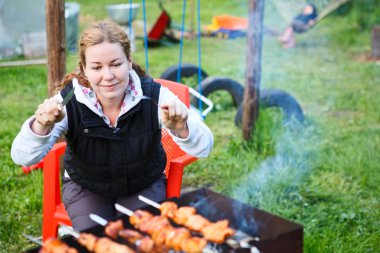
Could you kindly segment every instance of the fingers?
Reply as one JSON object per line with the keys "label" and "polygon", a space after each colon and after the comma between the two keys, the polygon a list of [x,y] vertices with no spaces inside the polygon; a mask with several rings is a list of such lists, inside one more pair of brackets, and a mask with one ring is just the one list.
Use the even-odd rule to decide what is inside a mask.
{"label": "fingers", "polygon": [[187,113],[188,115],[187,108],[178,98],[172,101],[171,101],[165,105],[163,105],[161,106],[161,110],[164,111],[166,118],[168,118],[170,120],[178,121],[182,120],[187,119]]}
{"label": "fingers", "polygon": [[166,127],[172,130],[176,130],[184,128],[186,125],[187,120],[188,116],[188,109],[178,98],[165,104],[160,107],[161,109],[161,118],[162,122],[165,126]]}
{"label": "fingers", "polygon": [[175,100],[170,102],[168,106],[168,113],[169,118],[173,120],[177,120],[180,119],[181,114],[182,110],[181,104],[176,101],[178,101],[177,99]]}
{"label": "fingers", "polygon": [[42,125],[46,126],[51,125],[58,121],[62,120],[63,116],[64,116],[62,111],[63,110],[58,107],[59,103],[57,99],[52,98],[50,99],[45,99],[43,103],[38,106],[38,108],[35,113],[36,119],[36,121]]}
{"label": "fingers", "polygon": [[57,116],[59,113],[58,102],[59,104],[58,100],[54,99],[45,99],[43,103],[39,105],[37,110],[36,113],[37,114],[52,114]]}

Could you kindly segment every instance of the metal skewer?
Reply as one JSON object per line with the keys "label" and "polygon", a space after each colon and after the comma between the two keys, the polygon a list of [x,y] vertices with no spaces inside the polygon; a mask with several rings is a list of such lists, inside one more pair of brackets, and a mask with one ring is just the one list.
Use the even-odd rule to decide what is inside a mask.
{"label": "metal skewer", "polygon": [[161,205],[158,203],[154,201],[152,201],[152,200],[141,195],[139,195],[138,198],[140,200],[158,209],[160,209]]}
{"label": "metal skewer", "polygon": [[103,226],[106,226],[108,222],[108,221],[98,215],[94,214],[90,213],[92,214],[89,214],[90,219],[99,224]]}
{"label": "metal skewer", "polygon": [[78,239],[80,236],[78,232],[77,232],[72,228],[63,223],[60,222],[59,224],[64,231],[68,234],[69,234],[74,237]]}
{"label": "metal skewer", "polygon": [[143,95],[139,95],[141,96],[136,96],[136,98],[139,98],[143,100],[144,99],[152,101],[156,106],[159,106],[156,100],[150,97]]}
{"label": "metal skewer", "polygon": [[144,100],[144,99],[152,101],[155,105],[163,110],[167,111],[168,110],[168,106],[163,106],[159,105],[157,101],[154,99],[150,97],[143,95],[139,95],[141,96],[136,96],[136,98],[140,98],[140,99]]}
{"label": "metal skewer", "polygon": [[131,216],[135,213],[129,209],[124,207],[119,204],[116,203],[115,206],[116,209],[122,213],[126,214],[127,216]]}
{"label": "metal skewer", "polygon": [[24,233],[22,235],[29,240],[41,246],[43,245],[43,243],[41,239],[30,236],[32,235],[28,235]]}
{"label": "metal skewer", "polygon": [[[247,234],[240,230],[236,230],[236,233],[235,238],[229,238],[224,242],[230,246],[235,249],[240,247],[241,248],[250,248],[252,253],[260,253],[256,247],[249,244],[250,241],[258,241],[261,239],[258,237],[253,237]],[[158,209],[160,209],[161,206],[162,205],[152,200],[141,195],[140,196],[139,194],[138,199],[146,203],[147,204],[152,206]],[[238,240],[236,237],[245,237],[242,239]]]}

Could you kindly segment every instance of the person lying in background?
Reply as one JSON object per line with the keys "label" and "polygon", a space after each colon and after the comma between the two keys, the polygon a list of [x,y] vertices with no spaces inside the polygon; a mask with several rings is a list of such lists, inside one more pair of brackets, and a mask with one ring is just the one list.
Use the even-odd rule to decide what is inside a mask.
{"label": "person lying in background", "polygon": [[[11,155],[16,164],[28,166],[39,162],[49,151],[60,136],[64,134],[67,146],[64,158],[64,173],[62,181],[62,199],[75,230],[81,231],[95,225],[89,218],[89,213],[96,213],[110,221],[117,215],[114,204],[118,203],[134,210],[142,207],[144,203],[138,200],[137,195],[142,194],[159,203],[166,199],[166,178],[164,172],[166,161],[166,155],[161,142],[161,128],[166,128],[173,139],[186,153],[198,157],[207,157],[213,148],[213,136],[210,130],[198,117],[188,112],[187,107],[168,89],[153,81],[140,66],[132,61],[129,38],[121,27],[111,22],[96,22],[84,31],[79,40],[79,70],[67,75],[57,94],[41,103],[33,116],[26,121],[12,144]],[[60,103],[74,88],[74,97],[62,108]],[[158,105],[150,100],[143,100],[143,95],[152,98]]]}
{"label": "person lying in background", "polygon": [[315,5],[309,3],[307,4],[306,4],[301,13],[295,17],[293,19],[290,25],[286,27],[284,33],[277,39],[282,43],[283,47],[283,48],[287,49],[295,47],[296,43],[295,33],[303,33],[309,30],[315,23],[315,21],[318,15]]}

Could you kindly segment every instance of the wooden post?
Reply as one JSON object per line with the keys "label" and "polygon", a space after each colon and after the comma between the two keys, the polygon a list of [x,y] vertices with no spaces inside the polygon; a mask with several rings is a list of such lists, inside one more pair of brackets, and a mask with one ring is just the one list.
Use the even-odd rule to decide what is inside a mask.
{"label": "wooden post", "polygon": [[248,28],[247,35],[248,43],[246,63],[246,72],[245,87],[243,103],[243,111],[242,120],[243,138],[248,141],[251,137],[251,133],[255,128],[255,124],[259,114],[259,93],[261,77],[261,60],[262,50],[263,28],[264,0],[250,0],[249,3]]}
{"label": "wooden post", "polygon": [[64,0],[46,0],[46,23],[47,43],[48,75],[48,93],[49,97],[53,95],[53,90],[57,87],[64,76],[66,72],[66,63],[65,40],[65,15]]}
{"label": "wooden post", "polygon": [[373,60],[374,59],[380,59],[380,25],[374,25],[372,29],[372,48],[371,52]]}

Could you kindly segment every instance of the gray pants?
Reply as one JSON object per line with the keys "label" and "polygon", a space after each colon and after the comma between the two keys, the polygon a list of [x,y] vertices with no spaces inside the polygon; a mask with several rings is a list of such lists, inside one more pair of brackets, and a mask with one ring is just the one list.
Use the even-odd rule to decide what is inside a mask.
{"label": "gray pants", "polygon": [[114,204],[117,203],[133,211],[147,205],[138,199],[138,195],[140,194],[158,202],[165,200],[166,196],[166,179],[164,174],[159,179],[147,188],[131,196],[120,198],[107,198],[95,193],[88,191],[70,179],[71,178],[63,177],[62,192],[62,197],[65,208],[72,222],[74,230],[81,231],[94,226],[98,225],[89,218],[89,214],[92,213],[96,214],[107,220],[112,219],[121,214],[115,210]]}

